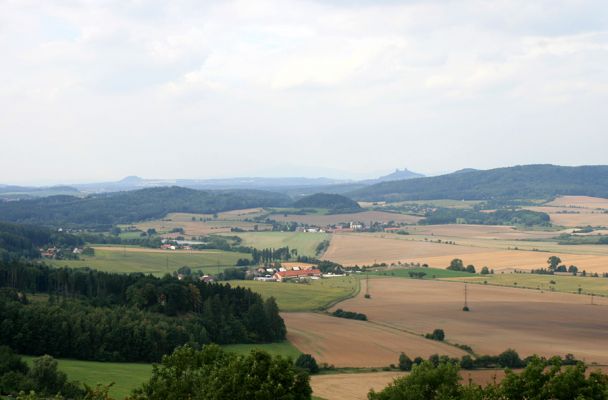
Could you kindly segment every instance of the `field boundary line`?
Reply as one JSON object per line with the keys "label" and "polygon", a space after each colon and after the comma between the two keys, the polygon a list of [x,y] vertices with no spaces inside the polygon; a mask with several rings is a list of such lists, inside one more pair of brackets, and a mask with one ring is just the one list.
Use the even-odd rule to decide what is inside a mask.
{"label": "field boundary line", "polygon": [[330,308],[342,302],[355,297],[360,293],[361,287],[361,278],[355,278],[357,282],[354,289],[349,293],[336,299],[329,301],[329,302],[313,311],[321,312],[325,312]]}

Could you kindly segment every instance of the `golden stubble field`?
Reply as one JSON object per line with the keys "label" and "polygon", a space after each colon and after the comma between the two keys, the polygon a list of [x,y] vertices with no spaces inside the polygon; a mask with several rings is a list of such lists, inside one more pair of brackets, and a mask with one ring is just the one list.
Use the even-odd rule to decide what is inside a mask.
{"label": "golden stubble field", "polygon": [[598,226],[608,226],[608,199],[583,196],[562,196],[542,206],[525,208],[535,211],[544,212],[550,215],[551,221],[554,224],[569,227]]}
{"label": "golden stubble field", "polygon": [[480,285],[468,285],[469,312],[462,312],[464,297],[463,283],[391,278],[370,280],[371,299],[365,299],[362,294],[335,306],[346,310],[365,313],[370,321],[423,334],[438,328],[444,329],[447,341],[470,345],[477,354],[497,354],[508,348],[516,349],[522,357],[534,354],[548,356],[572,353],[577,357],[586,361],[608,364],[608,298],[595,298],[596,305],[590,305],[587,296]]}
{"label": "golden stubble field", "polygon": [[[370,265],[376,262],[396,263],[401,262],[427,264],[432,267],[446,268],[454,257],[462,259],[465,265],[472,264],[479,268],[486,266],[497,271],[507,271],[517,269],[527,270],[547,266],[547,259],[552,255],[558,255],[566,265],[575,265],[588,272],[608,272],[608,247],[595,245],[560,246],[553,242],[540,242],[475,238],[464,233],[468,230],[473,234],[483,235],[484,227],[487,233],[503,231],[496,227],[463,226],[454,225],[454,229],[462,237],[450,236],[433,236],[347,233],[333,235],[330,246],[322,258],[348,266],[361,265]],[[435,242],[441,238],[444,242],[449,238],[456,242],[456,245]],[[517,246],[527,246],[529,250],[513,250]],[[450,228],[445,226],[439,226],[444,231]],[[532,251],[537,246],[543,251]],[[504,233],[511,233],[508,229]]]}
{"label": "golden stubble field", "polygon": [[420,356],[426,358],[433,354],[446,354],[452,356],[459,357],[467,353],[461,350],[443,343],[432,341],[411,333],[369,322],[352,320],[334,317],[318,313],[282,313],[288,330],[287,339],[303,353],[312,354],[318,362],[332,364],[338,367],[382,367],[397,363],[399,354],[403,351],[413,357]]}
{"label": "golden stubble field", "polygon": [[[390,371],[388,372],[380,372],[326,375],[313,375],[311,378],[311,385],[313,389],[313,394],[327,400],[362,400],[367,399],[367,394],[372,388],[376,391],[380,391],[397,378],[407,375],[409,373],[403,372]],[[461,371],[462,382],[465,383],[471,379],[475,384],[485,385],[494,381],[494,379],[501,380],[505,374],[503,370],[483,370],[479,371]]]}

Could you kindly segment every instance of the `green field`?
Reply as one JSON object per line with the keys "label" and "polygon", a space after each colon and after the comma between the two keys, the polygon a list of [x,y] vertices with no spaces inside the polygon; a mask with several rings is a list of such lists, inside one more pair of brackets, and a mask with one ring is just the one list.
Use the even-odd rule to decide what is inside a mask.
{"label": "green field", "polygon": [[457,278],[462,277],[477,277],[478,275],[465,272],[455,271],[437,268],[422,268],[392,269],[382,270],[370,272],[370,276],[374,275],[381,276],[392,276],[404,278],[410,278],[409,273],[412,272],[424,272],[427,274],[422,278],[425,279]]}
{"label": "green field", "polygon": [[[100,362],[63,359],[57,359],[59,369],[67,374],[69,380],[75,380],[90,386],[114,383],[109,394],[116,399],[123,399],[134,389],[138,387],[150,378],[153,364]],[[233,352],[244,356],[254,349],[264,350],[272,355],[279,355],[285,357],[291,357],[294,361],[301,353],[290,343],[286,341],[281,343],[259,344],[242,344],[221,346],[227,351]],[[36,357],[28,356],[23,356],[24,360],[31,364]]]}
{"label": "green field", "polygon": [[[117,363],[85,361],[62,359],[57,359],[58,363],[59,369],[67,374],[69,380],[75,380],[93,387],[97,384],[107,384],[115,382],[110,391],[111,396],[117,399],[121,399],[125,397],[135,388],[139,386],[150,378],[152,369],[152,364],[128,363]],[[26,356],[22,357],[30,363],[36,357]]]}
{"label": "green field", "polygon": [[249,232],[245,233],[231,233],[230,236],[239,236],[243,241],[243,245],[260,249],[267,248],[278,248],[287,246],[291,249],[297,249],[299,255],[311,256],[315,256],[315,250],[318,244],[324,240],[329,239],[330,235],[326,233],[283,232]]}
{"label": "green field", "polygon": [[[562,292],[577,293],[580,286],[582,294],[592,294],[604,296],[608,296],[608,278],[597,278],[576,276],[554,275],[546,275],[523,273],[509,273],[481,276],[477,275],[472,277],[462,278],[455,278],[460,281],[464,281],[474,283],[485,283],[495,285],[544,290],[552,290]],[[554,285],[551,281],[555,282]]]}
{"label": "green field", "polygon": [[225,345],[221,347],[227,351],[242,355],[247,355],[251,350],[256,349],[265,351],[272,355],[277,356],[290,357],[294,360],[302,353],[288,341],[285,341],[280,343],[256,344],[243,344]]}
{"label": "green field", "polygon": [[95,248],[95,257],[81,256],[81,260],[47,260],[49,264],[59,267],[67,266],[73,268],[88,267],[102,271],[127,273],[132,272],[141,272],[159,275],[173,272],[183,266],[188,266],[194,270],[201,270],[206,273],[217,273],[219,264],[221,269],[228,266],[234,266],[239,258],[250,258],[249,254],[214,250],[210,250],[190,252],[186,251],[161,251],[154,249],[150,249],[127,247],[107,247],[103,249]]}
{"label": "green field", "polygon": [[337,301],[348,297],[357,293],[359,289],[359,278],[353,276],[345,277],[314,280],[307,284],[303,283],[281,282],[235,281],[229,282],[233,286],[240,286],[249,288],[267,298],[272,296],[276,299],[281,311],[305,311],[322,309]]}

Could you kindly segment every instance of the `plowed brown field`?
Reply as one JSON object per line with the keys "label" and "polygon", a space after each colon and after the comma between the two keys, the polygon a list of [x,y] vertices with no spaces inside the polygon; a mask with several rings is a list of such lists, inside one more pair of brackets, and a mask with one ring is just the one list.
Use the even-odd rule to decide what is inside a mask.
{"label": "plowed brown field", "polygon": [[448,341],[469,345],[479,354],[497,354],[508,348],[514,348],[523,356],[534,354],[549,356],[570,353],[589,362],[608,363],[608,339],[605,334],[608,330],[608,298],[596,298],[595,305],[590,305],[588,297],[570,294],[541,292],[530,290],[479,285],[468,285],[468,296],[471,312],[462,312],[464,296],[462,283],[398,279],[375,279],[370,281],[371,299],[365,299],[362,294],[335,307],[366,314],[370,321],[423,334],[438,328],[444,329]]}
{"label": "plowed brown field", "polygon": [[285,321],[288,332],[287,339],[303,353],[312,354],[318,362],[332,364],[338,367],[382,367],[397,363],[399,354],[404,352],[412,357],[420,356],[426,358],[433,354],[446,354],[452,356],[459,357],[467,353],[461,350],[443,343],[426,339],[420,336],[368,322],[351,320],[315,313],[285,313],[281,315]]}

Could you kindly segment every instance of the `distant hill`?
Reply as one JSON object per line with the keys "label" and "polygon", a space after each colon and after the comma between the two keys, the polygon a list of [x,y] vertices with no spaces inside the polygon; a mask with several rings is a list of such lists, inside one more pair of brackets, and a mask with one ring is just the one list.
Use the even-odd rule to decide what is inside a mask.
{"label": "distant hill", "polygon": [[99,193],[121,191],[136,190],[145,188],[177,186],[187,188],[201,190],[222,190],[245,189],[269,190],[295,188],[322,187],[328,185],[332,185],[346,183],[346,180],[338,180],[326,178],[282,177],[271,178],[261,177],[245,177],[229,178],[207,179],[147,179],[135,176],[129,176],[119,181],[111,182],[89,183],[73,185],[83,191],[89,193]]}
{"label": "distant hill", "polygon": [[6,202],[0,202],[0,220],[55,227],[105,227],[116,224],[131,223],[143,220],[159,218],[171,212],[213,213],[230,210],[257,207],[281,207],[291,205],[292,201],[288,196],[277,193],[253,190],[215,191],[201,191],[178,187],[163,187],[94,195],[84,198],[69,196],[55,196],[37,199]]}
{"label": "distant hill", "polygon": [[373,180],[364,181],[364,182],[375,183],[402,180],[412,179],[424,177],[425,175],[411,171],[406,168],[402,170],[396,169],[393,173],[383,176]]}
{"label": "distant hill", "polygon": [[304,197],[295,202],[292,206],[299,208],[323,208],[328,209],[334,212],[338,211],[343,212],[347,211],[350,212],[361,210],[361,208],[358,203],[344,196],[336,194],[319,193]]}
{"label": "distant hill", "polygon": [[70,186],[33,187],[18,186],[12,185],[0,185],[0,200],[12,200],[27,199],[59,195],[78,195],[79,193],[78,189]]}
{"label": "distant hill", "polygon": [[349,197],[359,200],[380,201],[424,200],[435,199],[478,200],[505,199],[545,199],[560,195],[583,195],[601,197],[608,197],[608,166],[591,166],[569,167],[550,165],[526,165],[488,170],[467,170],[440,176],[379,183],[347,193]]}

